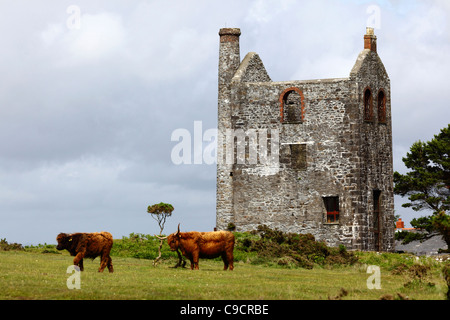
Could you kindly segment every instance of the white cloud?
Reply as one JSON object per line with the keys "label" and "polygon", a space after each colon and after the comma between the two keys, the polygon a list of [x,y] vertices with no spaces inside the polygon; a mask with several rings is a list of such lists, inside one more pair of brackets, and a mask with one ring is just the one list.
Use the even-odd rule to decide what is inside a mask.
{"label": "white cloud", "polygon": [[62,24],[52,23],[47,26],[45,30],[42,31],[41,36],[42,39],[45,45],[50,46],[51,46],[63,36],[65,30]]}
{"label": "white cloud", "polygon": [[76,57],[89,60],[94,59],[96,60],[101,58],[122,47],[126,36],[124,28],[122,24],[122,19],[118,14],[108,13],[101,13],[97,14],[83,14],[81,17],[81,24],[80,29],[71,30],[70,37],[66,40],[69,45],[69,51]]}
{"label": "white cloud", "polygon": [[101,62],[101,59],[107,58],[123,49],[126,37],[126,33],[121,16],[115,13],[104,12],[95,14],[86,13],[80,15],[80,22],[79,27],[74,28],[70,28],[62,21],[59,23],[50,23],[41,33],[41,38],[45,46],[49,49],[56,50],[59,54],[58,59],[61,64],[74,65],[78,65],[86,63],[96,63]]}
{"label": "white cloud", "polygon": [[295,0],[257,0],[250,3],[246,19],[251,23],[267,23],[273,20],[274,16],[275,16],[290,9],[290,7],[294,4]]}

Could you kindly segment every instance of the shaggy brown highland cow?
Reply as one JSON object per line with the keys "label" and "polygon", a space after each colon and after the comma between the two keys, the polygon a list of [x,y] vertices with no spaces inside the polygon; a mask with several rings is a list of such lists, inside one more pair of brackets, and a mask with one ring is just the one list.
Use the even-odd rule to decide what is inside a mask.
{"label": "shaggy brown highland cow", "polygon": [[200,258],[215,258],[221,256],[224,263],[224,270],[233,270],[233,254],[235,239],[233,233],[226,231],[202,232],[180,232],[180,228],[178,224],[178,231],[166,237],[159,239],[167,239],[170,247],[173,252],[179,249],[184,256],[191,261],[191,269],[199,269],[198,263]]}
{"label": "shaggy brown highland cow", "polygon": [[83,262],[83,258],[89,258],[94,259],[99,256],[101,257],[100,267],[98,271],[102,273],[106,266],[111,274],[113,271],[112,259],[109,255],[113,244],[113,236],[108,232],[97,232],[93,233],[71,233],[73,234],[60,233],[56,239],[58,243],[57,250],[67,249],[71,255],[75,257],[72,264],[79,266],[80,270],[84,271]]}

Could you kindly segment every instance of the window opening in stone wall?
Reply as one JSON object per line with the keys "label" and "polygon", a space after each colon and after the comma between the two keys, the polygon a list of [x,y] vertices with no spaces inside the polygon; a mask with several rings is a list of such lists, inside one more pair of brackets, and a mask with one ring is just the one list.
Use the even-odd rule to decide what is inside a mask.
{"label": "window opening in stone wall", "polygon": [[283,99],[283,123],[302,123],[302,109],[301,98],[300,94],[296,91],[293,90],[286,93]]}
{"label": "window opening in stone wall", "polygon": [[378,106],[378,122],[381,123],[386,123],[386,97],[383,90],[380,90],[379,94],[378,92],[378,100],[377,98]]}
{"label": "window opening in stone wall", "polygon": [[379,190],[373,190],[373,220],[374,240],[374,244],[375,250],[380,251],[381,249],[380,245],[381,243],[381,230],[380,226],[381,214],[381,191]]}
{"label": "window opening in stone wall", "polygon": [[306,170],[307,166],[306,151],[306,144],[290,144],[291,162],[291,167],[295,170]]}
{"label": "window opening in stone wall", "polygon": [[326,218],[327,223],[337,223],[339,220],[339,197],[335,196],[331,197],[323,197],[324,202],[326,210],[327,213]]}
{"label": "window opening in stone wall", "polygon": [[366,89],[364,93],[364,120],[367,121],[372,121],[373,119],[373,106],[372,108],[373,101],[372,94],[370,89]]}

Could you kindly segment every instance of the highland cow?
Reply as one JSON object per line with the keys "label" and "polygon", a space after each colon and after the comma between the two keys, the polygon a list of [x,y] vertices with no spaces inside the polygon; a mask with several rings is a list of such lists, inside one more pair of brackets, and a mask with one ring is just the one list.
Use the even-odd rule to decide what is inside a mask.
{"label": "highland cow", "polygon": [[170,247],[172,251],[177,251],[179,248],[181,252],[191,263],[191,269],[199,269],[198,263],[200,258],[207,258],[209,259],[221,256],[224,263],[224,270],[233,270],[233,254],[235,239],[233,233],[226,231],[202,232],[180,232],[180,228],[178,224],[178,231],[160,239],[167,239]]}
{"label": "highland cow", "polygon": [[59,250],[67,249],[72,256],[75,256],[73,264],[79,267],[82,272],[84,270],[83,263],[83,258],[89,258],[94,259],[99,256],[101,257],[99,272],[103,272],[106,266],[111,274],[113,271],[112,259],[109,255],[113,244],[113,236],[108,232],[96,232],[94,233],[71,233],[73,234],[60,233],[56,239],[58,243],[56,249]]}

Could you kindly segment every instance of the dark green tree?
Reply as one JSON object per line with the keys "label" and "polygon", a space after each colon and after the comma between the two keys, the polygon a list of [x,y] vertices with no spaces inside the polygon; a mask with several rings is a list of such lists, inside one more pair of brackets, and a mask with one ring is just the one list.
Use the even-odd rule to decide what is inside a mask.
{"label": "dark green tree", "polygon": [[[148,206],[147,212],[151,214],[152,218],[154,218],[157,222],[160,228],[160,232],[159,234],[161,237],[167,217],[171,217],[173,210],[174,212],[174,207],[170,204],[165,203],[161,202],[161,203]],[[163,239],[160,239],[159,253],[158,257],[154,260],[154,264],[155,266],[161,257],[161,250],[163,243]]]}
{"label": "dark green tree", "polygon": [[405,174],[394,172],[394,193],[403,197],[407,196],[409,201],[401,206],[408,208],[409,207],[415,211],[428,210],[432,211],[432,215],[416,219],[412,219],[411,223],[414,227],[423,229],[429,232],[433,231],[437,231],[442,234],[444,240],[450,248],[450,218],[447,213],[450,208],[450,123],[446,128],[442,129],[440,133],[434,137],[431,141],[425,142],[419,141],[414,143],[405,157],[402,159],[405,165],[410,171]]}

